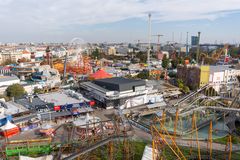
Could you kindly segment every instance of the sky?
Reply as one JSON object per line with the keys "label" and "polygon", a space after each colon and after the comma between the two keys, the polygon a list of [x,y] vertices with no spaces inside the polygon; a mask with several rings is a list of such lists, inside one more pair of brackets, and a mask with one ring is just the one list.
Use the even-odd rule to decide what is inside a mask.
{"label": "sky", "polygon": [[[144,42],[148,42],[148,13],[151,13],[152,27],[152,35],[159,34],[165,35],[161,39],[161,44],[170,41],[174,41],[184,43],[186,42],[186,32],[189,32],[189,36],[196,35],[199,30],[201,33],[201,43],[240,43],[240,0],[0,0],[0,42],[68,42],[77,36],[87,42],[127,42],[136,43],[137,41]],[[157,42],[157,37],[152,37],[152,42]]]}

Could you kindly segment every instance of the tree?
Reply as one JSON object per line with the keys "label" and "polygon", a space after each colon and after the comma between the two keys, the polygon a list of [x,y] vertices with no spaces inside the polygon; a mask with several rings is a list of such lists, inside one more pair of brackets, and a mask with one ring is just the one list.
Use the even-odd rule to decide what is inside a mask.
{"label": "tree", "polygon": [[182,80],[178,79],[177,82],[179,88],[182,89],[184,88],[184,84]]}
{"label": "tree", "polygon": [[175,59],[171,61],[172,67],[174,69],[176,69],[178,64],[178,60],[176,59]]}
{"label": "tree", "polygon": [[137,76],[137,78],[144,79],[149,79],[150,76],[148,71],[144,71],[140,72]]}
{"label": "tree", "polygon": [[92,52],[91,56],[94,60],[96,58],[99,59],[100,58],[100,54],[98,49],[97,48]]}
{"label": "tree", "polygon": [[184,58],[178,57],[177,62],[178,60],[178,64],[185,64]]}
{"label": "tree", "polygon": [[137,56],[135,57],[140,59],[140,63],[146,63],[147,61],[147,53],[145,52],[139,52],[135,55]]}
{"label": "tree", "polygon": [[6,100],[4,101],[9,101],[10,99],[8,96],[4,95],[0,95],[0,99],[2,99],[2,98]]}
{"label": "tree", "polygon": [[12,59],[8,59],[6,60],[2,63],[0,64],[4,66],[5,66],[5,65],[16,64],[16,62],[11,60]]}
{"label": "tree", "polygon": [[163,68],[167,68],[169,64],[169,60],[166,55],[165,53],[162,60],[162,66]]}
{"label": "tree", "polygon": [[25,89],[19,84],[15,84],[8,86],[8,88],[6,90],[7,96],[12,97],[18,98],[24,95],[25,93]]}
{"label": "tree", "polygon": [[17,62],[19,63],[30,62],[30,60],[25,58],[26,57],[24,57],[20,59],[19,58]]}
{"label": "tree", "polygon": [[185,93],[189,93],[190,91],[189,87],[188,86],[184,86],[183,89],[184,94]]}
{"label": "tree", "polygon": [[35,87],[34,89],[34,93],[37,94],[39,94],[44,93],[42,89]]}

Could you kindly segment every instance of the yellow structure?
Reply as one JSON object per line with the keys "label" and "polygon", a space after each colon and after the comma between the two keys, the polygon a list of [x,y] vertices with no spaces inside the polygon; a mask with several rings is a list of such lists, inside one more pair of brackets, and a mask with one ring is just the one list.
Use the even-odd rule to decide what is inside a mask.
{"label": "yellow structure", "polygon": [[200,68],[200,87],[204,86],[204,85],[208,84],[209,80],[210,73],[210,69],[209,65],[202,65]]}

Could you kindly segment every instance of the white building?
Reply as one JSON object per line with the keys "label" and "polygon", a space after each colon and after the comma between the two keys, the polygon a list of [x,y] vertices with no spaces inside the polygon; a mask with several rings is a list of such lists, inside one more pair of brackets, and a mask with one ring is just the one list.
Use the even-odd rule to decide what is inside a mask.
{"label": "white building", "polygon": [[240,76],[240,71],[239,69],[231,68],[228,66],[224,65],[218,66],[210,66],[209,84],[213,85],[213,88],[218,92],[220,89],[222,85],[226,85],[228,88],[229,91],[236,83],[237,85],[238,79],[237,81],[237,76]]}
{"label": "white building", "polygon": [[8,86],[14,84],[20,83],[20,79],[16,76],[0,76],[0,87],[4,86]]}
{"label": "white building", "polygon": [[116,48],[114,47],[109,47],[108,50],[108,55],[115,55],[116,53]]}

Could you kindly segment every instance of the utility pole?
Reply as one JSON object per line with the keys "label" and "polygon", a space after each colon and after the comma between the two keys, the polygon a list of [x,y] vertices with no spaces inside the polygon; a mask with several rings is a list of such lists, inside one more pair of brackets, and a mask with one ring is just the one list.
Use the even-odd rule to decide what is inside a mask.
{"label": "utility pole", "polygon": [[148,67],[149,72],[151,67],[150,66],[150,59],[151,45],[151,13],[149,13],[148,16],[149,20],[148,18],[149,24],[149,31],[148,36],[149,42],[148,46],[149,44],[148,49],[147,61]]}
{"label": "utility pole", "polygon": [[200,36],[201,32],[198,32],[198,39],[197,52],[196,59],[197,65],[199,62],[197,61],[199,61],[200,47]]}
{"label": "utility pole", "polygon": [[189,53],[188,52],[189,48],[188,43],[188,33],[187,31],[186,44],[186,55],[187,57]]}

